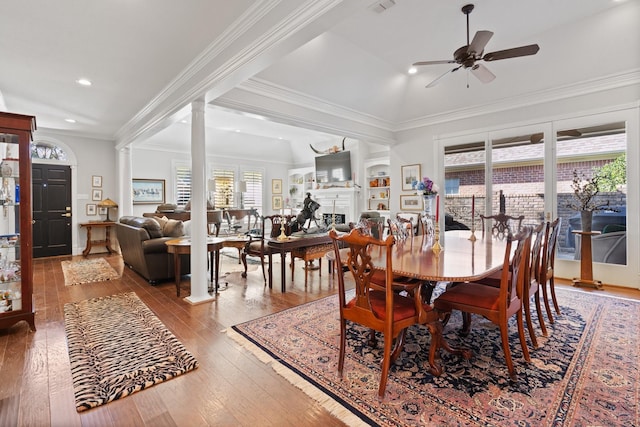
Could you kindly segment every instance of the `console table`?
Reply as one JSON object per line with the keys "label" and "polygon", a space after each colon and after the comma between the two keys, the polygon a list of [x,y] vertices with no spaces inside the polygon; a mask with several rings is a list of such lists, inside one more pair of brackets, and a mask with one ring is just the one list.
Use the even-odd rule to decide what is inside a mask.
{"label": "console table", "polygon": [[[86,228],[87,232],[87,237],[86,246],[82,254],[86,258],[89,254],[93,246],[105,246],[108,252],[111,254],[116,252],[111,246],[110,231],[111,227],[115,225],[115,221],[88,221],[90,222],[80,223],[80,226]],[[105,228],[105,240],[92,240],[92,228]]]}

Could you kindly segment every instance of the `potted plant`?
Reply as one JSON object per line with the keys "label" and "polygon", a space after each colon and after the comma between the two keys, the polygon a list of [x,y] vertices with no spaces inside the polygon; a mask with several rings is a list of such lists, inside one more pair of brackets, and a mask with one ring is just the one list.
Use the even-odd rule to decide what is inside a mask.
{"label": "potted plant", "polygon": [[579,174],[574,168],[571,187],[574,193],[574,201],[570,202],[568,206],[581,213],[581,225],[582,231],[588,232],[592,231],[592,222],[593,212],[606,210],[610,209],[609,202],[604,203],[600,203],[596,197],[599,193],[599,187],[602,175],[598,173],[594,173],[592,177],[587,179],[584,173]]}

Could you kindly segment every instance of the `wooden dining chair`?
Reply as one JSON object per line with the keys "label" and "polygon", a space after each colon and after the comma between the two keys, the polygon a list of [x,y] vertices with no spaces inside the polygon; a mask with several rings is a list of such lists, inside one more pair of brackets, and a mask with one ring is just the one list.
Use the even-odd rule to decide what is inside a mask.
{"label": "wooden dining chair", "polygon": [[[546,236],[546,230],[548,223],[542,222],[531,231],[535,234],[535,238],[531,247],[531,252],[529,281],[524,284],[524,289],[523,308],[528,330],[533,347],[537,348],[538,344],[535,332],[533,328],[533,323],[531,315],[531,300],[533,297],[541,330],[543,336],[547,336],[547,332],[542,313],[540,301],[540,273],[542,266],[542,244]],[[501,283],[502,269],[497,272],[485,278],[480,279],[475,283],[478,283],[499,288]],[[464,330],[468,333],[470,326],[470,319],[467,318]]]}
{"label": "wooden dining chair", "polygon": [[[523,289],[529,279],[530,271],[531,227],[525,227],[514,237],[508,234],[507,238],[500,287],[498,288],[473,282],[462,283],[448,289],[434,301],[435,309],[447,316],[454,310],[481,315],[500,327],[502,346],[510,378],[516,382],[517,377],[511,356],[508,334],[508,320],[515,314],[517,321],[519,338],[525,361],[531,361],[524,333],[523,316],[523,300],[526,296]],[[512,257],[511,251],[514,241],[517,245]]]}
{"label": "wooden dining chair", "polygon": [[[549,303],[549,297],[548,293],[550,293],[557,315],[561,314],[555,293],[554,274],[555,257],[557,242],[561,225],[561,218],[557,218],[547,229],[543,248],[539,283],[541,287],[546,311],[550,323],[554,324],[554,320]],[[547,285],[549,286],[547,290]]]}
{"label": "wooden dining chair", "polygon": [[[440,375],[442,370],[436,357],[441,341],[442,326],[439,321],[438,314],[431,306],[422,303],[418,281],[416,291],[406,296],[396,292],[393,287],[392,260],[392,249],[395,238],[389,235],[384,241],[362,234],[360,229],[354,229],[348,234],[339,236],[333,229],[329,233],[333,242],[335,255],[338,265],[344,265],[351,274],[355,283],[355,295],[348,300],[344,274],[338,268],[338,275],[340,322],[340,345],[338,365],[338,372],[342,377],[346,347],[347,320],[382,333],[384,341],[384,347],[378,396],[383,399],[385,393],[389,370],[395,353],[399,355],[398,346],[408,327],[419,324],[426,325],[431,335],[431,342],[429,355],[430,371],[433,375]],[[371,261],[370,251],[384,251],[386,263],[384,284],[376,284],[371,281],[372,276],[379,270],[375,270]]]}
{"label": "wooden dining chair", "polygon": [[543,336],[547,336],[547,331],[542,312],[540,300],[540,273],[542,266],[542,244],[546,235],[546,231],[549,226],[549,223],[542,222],[532,230],[535,235],[531,248],[530,271],[529,280],[524,286],[525,290],[523,305],[527,326],[532,344],[534,348],[538,348],[538,342],[533,327],[530,304],[532,297],[534,302],[541,331]]}
{"label": "wooden dining chair", "polygon": [[495,237],[502,239],[506,238],[509,233],[514,234],[519,232],[522,226],[522,223],[525,217],[521,215],[517,217],[511,216],[501,213],[487,216],[480,215],[482,222],[482,235],[484,238],[485,231],[490,224],[491,228],[491,234]]}
{"label": "wooden dining chair", "polygon": [[[268,256],[270,250],[267,244],[269,238],[275,238],[281,234],[281,225],[284,218],[285,230],[285,235],[291,235],[291,229],[289,225],[294,217],[291,215],[274,215],[270,216],[263,216],[261,220],[261,228],[247,234],[249,239],[244,248],[241,255],[242,261],[244,265],[244,271],[241,277],[247,277],[247,263],[246,256],[260,258],[262,267],[263,276],[265,284],[267,283],[265,267],[265,257]],[[269,225],[271,230],[265,236],[265,231]]]}

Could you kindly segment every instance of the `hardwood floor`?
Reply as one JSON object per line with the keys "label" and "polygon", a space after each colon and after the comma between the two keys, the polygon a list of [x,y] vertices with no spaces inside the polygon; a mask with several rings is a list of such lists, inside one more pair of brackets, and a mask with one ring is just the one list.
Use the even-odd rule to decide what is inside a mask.
{"label": "hardwood floor", "polygon": [[[102,283],[65,286],[60,262],[70,257],[34,260],[34,292],[37,332],[31,333],[24,321],[7,330],[0,330],[0,426],[198,426],[202,425],[265,426],[331,426],[344,425],[318,404],[226,336],[224,329],[236,324],[336,293],[337,284],[324,269],[321,278],[316,270],[309,274],[308,286],[304,287],[304,274],[296,274],[297,282],[287,284],[288,291],[283,295],[277,286],[272,290],[264,286],[260,269],[250,272],[247,279],[242,279],[239,273],[230,273],[228,288],[220,293],[214,302],[193,306],[176,296],[173,281],[152,286],[131,270],[124,268],[119,255],[104,256],[122,275],[121,279]],[[196,370],[128,397],[79,414],[75,409],[64,327],[63,309],[64,303],[133,290],[201,363]],[[581,290],[640,299],[640,291],[621,288],[608,287],[603,291]],[[279,285],[279,269],[274,269],[274,279]],[[182,295],[188,295],[186,283]]]}
{"label": "hardwood floor", "polygon": [[[318,271],[310,273],[306,290],[304,286],[304,274],[296,274],[299,283],[287,284],[288,290],[284,295],[279,290],[279,272],[273,271],[278,284],[272,291],[264,285],[260,269],[248,273],[247,279],[242,279],[239,273],[231,273],[228,286],[213,302],[194,306],[176,297],[173,281],[152,286],[134,272],[124,267],[118,255],[104,256],[122,275],[122,279],[100,283],[65,286],[60,262],[70,257],[34,260],[34,296],[36,311],[36,333],[29,332],[27,324],[22,322],[6,330],[0,330],[0,426],[191,426],[210,425],[257,426],[344,425],[318,404],[226,336],[224,329],[236,324],[336,293],[334,283],[325,269],[320,281]],[[133,290],[199,361],[200,367],[194,371],[127,397],[82,413],[76,413],[65,337],[63,309],[64,303]],[[188,285],[183,283],[183,296],[188,294]]]}

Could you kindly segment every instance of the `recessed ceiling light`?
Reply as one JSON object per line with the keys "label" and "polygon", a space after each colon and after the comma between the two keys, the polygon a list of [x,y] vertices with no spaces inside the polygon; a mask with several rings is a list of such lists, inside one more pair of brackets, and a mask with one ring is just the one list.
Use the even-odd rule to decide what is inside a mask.
{"label": "recessed ceiling light", "polygon": [[93,83],[89,80],[84,78],[79,78],[81,79],[76,80],[76,83],[83,86],[91,86],[92,84]]}
{"label": "recessed ceiling light", "polygon": [[76,123],[76,120],[68,118],[69,119],[65,119],[66,122],[71,123]]}
{"label": "recessed ceiling light", "polygon": [[417,73],[417,69],[416,67],[412,67],[408,69],[408,73],[410,74],[414,74]]}
{"label": "recessed ceiling light", "polygon": [[234,131],[238,133],[241,131],[238,129],[237,129]]}

